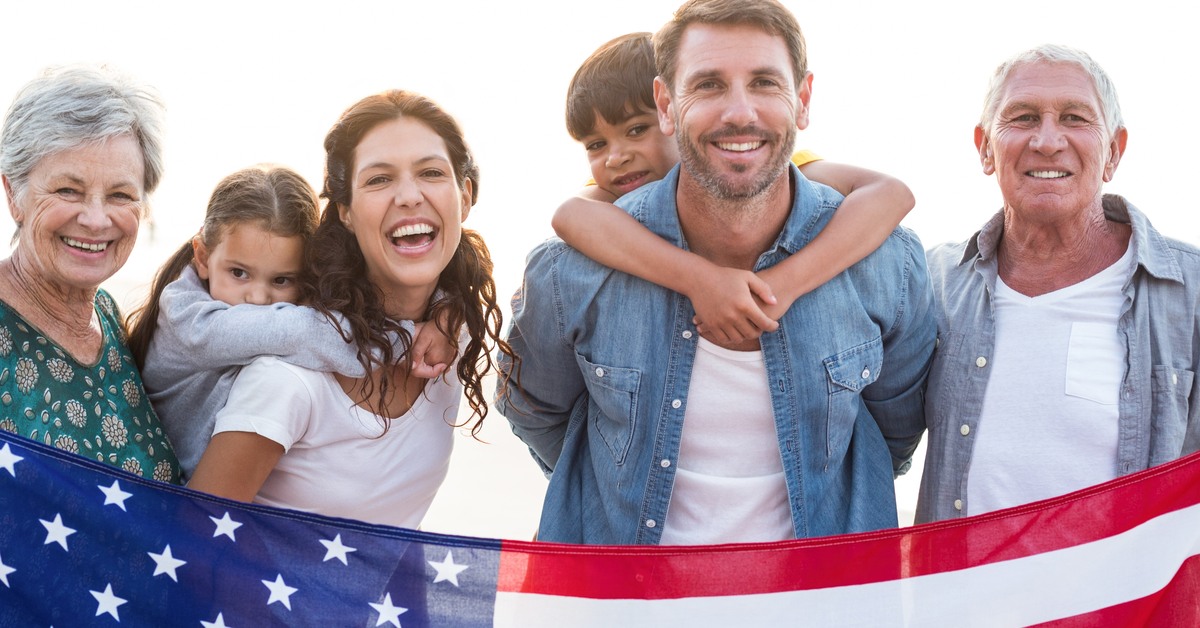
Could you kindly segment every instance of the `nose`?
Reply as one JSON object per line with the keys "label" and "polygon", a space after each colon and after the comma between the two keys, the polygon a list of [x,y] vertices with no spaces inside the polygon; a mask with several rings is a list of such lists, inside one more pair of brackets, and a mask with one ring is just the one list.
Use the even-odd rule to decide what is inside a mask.
{"label": "nose", "polygon": [[1059,125],[1057,119],[1052,116],[1044,116],[1031,140],[1030,148],[1045,155],[1051,155],[1065,148],[1065,135]]}
{"label": "nose", "polygon": [[631,156],[623,142],[610,142],[605,165],[609,168],[617,168],[631,160]]}
{"label": "nose", "polygon": [[244,303],[258,305],[268,305],[272,303],[269,291],[264,285],[255,284],[247,289],[244,295]]}
{"label": "nose", "polygon": [[746,127],[757,121],[757,112],[752,98],[745,86],[733,86],[727,91],[725,107],[722,116],[722,122],[735,127]]}
{"label": "nose", "polygon": [[98,231],[105,229],[111,226],[113,222],[103,199],[95,195],[89,195],[84,200],[79,214],[77,220],[79,224],[91,230]]}
{"label": "nose", "polygon": [[394,202],[398,207],[412,207],[420,204],[423,197],[419,183],[412,177],[406,176],[402,176],[396,179]]}

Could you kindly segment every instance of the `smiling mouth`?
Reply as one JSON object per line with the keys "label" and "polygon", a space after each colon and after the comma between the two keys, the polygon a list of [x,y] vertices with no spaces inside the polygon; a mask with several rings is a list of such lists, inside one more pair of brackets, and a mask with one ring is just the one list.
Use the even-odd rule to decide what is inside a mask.
{"label": "smiling mouth", "polygon": [[617,186],[623,187],[637,182],[642,179],[647,175],[647,171],[640,171],[621,176],[612,180],[612,183]]}
{"label": "smiling mouth", "polygon": [[764,145],[766,141],[758,140],[760,141],[748,142],[715,142],[718,148],[726,151],[737,152],[746,152],[754,150]]}
{"label": "smiling mouth", "polygon": [[94,243],[86,243],[63,235],[60,240],[70,247],[80,250],[90,252],[101,252],[107,249],[110,243],[109,241]]}
{"label": "smiling mouth", "polygon": [[1035,178],[1044,179],[1053,179],[1064,178],[1070,176],[1070,173],[1064,171],[1046,170],[1040,170],[1038,171],[1028,171],[1026,174]]}
{"label": "smiling mouth", "polygon": [[413,224],[400,227],[394,230],[390,235],[391,240],[394,246],[401,248],[417,248],[429,244],[433,239],[435,230],[431,225],[425,224]]}

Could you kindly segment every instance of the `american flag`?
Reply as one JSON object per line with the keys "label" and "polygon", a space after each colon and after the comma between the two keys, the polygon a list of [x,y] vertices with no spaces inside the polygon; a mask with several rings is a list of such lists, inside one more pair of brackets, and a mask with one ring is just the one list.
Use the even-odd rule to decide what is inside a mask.
{"label": "american flag", "polygon": [[1200,626],[1200,457],[1194,456],[1063,497],[967,519],[889,531],[767,544],[700,547],[588,547],[439,535],[239,503],[142,479],[114,468],[0,431],[0,626],[198,626],[202,627],[317,626],[776,626],[1015,626],[1045,624],[1068,626]]}

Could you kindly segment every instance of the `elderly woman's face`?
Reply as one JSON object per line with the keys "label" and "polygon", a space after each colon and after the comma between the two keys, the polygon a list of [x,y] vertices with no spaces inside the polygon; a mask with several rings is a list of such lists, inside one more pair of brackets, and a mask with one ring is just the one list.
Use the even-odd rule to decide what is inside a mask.
{"label": "elderly woman's face", "polygon": [[995,173],[1004,198],[1006,210],[1015,212],[1024,219],[1040,222],[1052,222],[1075,215],[1099,202],[1102,183],[1112,178],[1124,146],[1124,130],[1113,133],[1106,127],[1101,100],[1089,74],[1074,63],[1037,62],[1019,66],[1006,80],[988,136],[977,129],[976,140],[985,174]]}
{"label": "elderly woman's face", "polygon": [[9,193],[9,203],[13,218],[20,226],[19,253],[28,270],[53,286],[90,290],[96,288],[124,265],[135,243],[144,206],[143,198],[144,164],[140,148],[133,136],[121,135],[99,143],[87,144],[50,155],[42,159],[31,172],[24,192],[16,199]]}

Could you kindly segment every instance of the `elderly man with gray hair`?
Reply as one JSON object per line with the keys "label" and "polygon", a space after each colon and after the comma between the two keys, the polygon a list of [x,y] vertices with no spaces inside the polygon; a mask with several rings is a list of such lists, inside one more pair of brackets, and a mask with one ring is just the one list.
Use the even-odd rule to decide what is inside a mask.
{"label": "elderly man with gray hair", "polygon": [[1004,208],[967,242],[933,248],[927,255],[938,308],[938,346],[927,387],[926,412],[930,441],[917,511],[917,522],[973,515],[1063,494],[1177,458],[1200,447],[1200,422],[1195,404],[1200,292],[1200,249],[1162,237],[1139,210],[1119,196],[1102,194],[1102,184],[1112,179],[1126,146],[1127,136],[1113,83],[1096,62],[1083,52],[1059,46],[1043,46],[1017,55],[996,69],[974,137],[985,175],[995,174],[1003,195]]}

